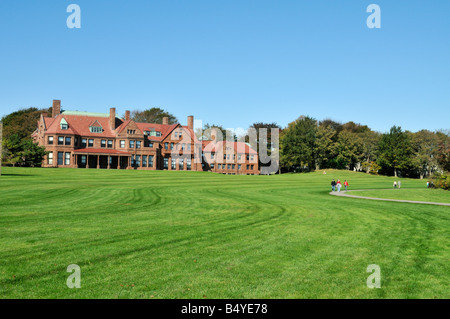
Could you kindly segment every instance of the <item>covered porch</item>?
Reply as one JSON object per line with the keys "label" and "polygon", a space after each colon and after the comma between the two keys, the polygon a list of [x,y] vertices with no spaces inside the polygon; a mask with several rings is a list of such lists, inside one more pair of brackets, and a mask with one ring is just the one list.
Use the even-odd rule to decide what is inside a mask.
{"label": "covered porch", "polygon": [[80,168],[110,169],[131,169],[131,154],[126,152],[114,150],[94,149],[80,149],[73,152],[74,159],[74,163],[75,167]]}

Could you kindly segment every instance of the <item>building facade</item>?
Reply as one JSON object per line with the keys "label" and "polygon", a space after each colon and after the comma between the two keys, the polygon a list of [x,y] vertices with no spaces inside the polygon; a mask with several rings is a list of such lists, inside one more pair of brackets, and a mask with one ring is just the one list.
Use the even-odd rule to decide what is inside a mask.
{"label": "building facade", "polygon": [[130,117],[130,112],[126,110],[124,119],[117,117],[115,108],[111,108],[109,114],[72,111],[61,111],[61,100],[53,100],[52,115],[41,114],[36,131],[32,134],[34,139],[39,145],[44,146],[48,154],[44,159],[42,167],[58,167],[112,169],[174,170],[199,171],[210,171],[225,174],[259,174],[257,153],[247,144],[240,142],[224,142],[214,140],[200,141],[194,133],[194,116],[188,116],[188,125],[168,124],[168,118],[163,118],[163,124],[141,123],[133,121]]}

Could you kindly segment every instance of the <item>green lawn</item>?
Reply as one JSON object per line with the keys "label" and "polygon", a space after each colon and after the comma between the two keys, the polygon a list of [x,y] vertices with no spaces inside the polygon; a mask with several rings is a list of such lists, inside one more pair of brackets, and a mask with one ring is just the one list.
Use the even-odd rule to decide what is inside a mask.
{"label": "green lawn", "polygon": [[349,194],[357,196],[362,196],[379,198],[394,199],[407,200],[418,201],[431,202],[450,203],[450,192],[440,189],[427,189],[422,187],[421,189],[413,188],[402,188],[400,189],[379,190],[367,191],[361,191],[349,193]]}
{"label": "green lawn", "polygon": [[[391,187],[394,179],[344,171],[333,171],[275,176],[229,176],[198,172],[130,171],[71,169],[39,169],[3,168],[0,183],[0,298],[450,298],[449,207],[377,201],[329,196],[331,178],[348,179],[351,189],[379,189]],[[81,289],[69,289],[66,285],[68,264],[78,264],[81,268]],[[381,289],[368,289],[366,267],[377,263],[381,268]],[[403,179],[401,192],[415,188],[423,188],[423,181]]]}

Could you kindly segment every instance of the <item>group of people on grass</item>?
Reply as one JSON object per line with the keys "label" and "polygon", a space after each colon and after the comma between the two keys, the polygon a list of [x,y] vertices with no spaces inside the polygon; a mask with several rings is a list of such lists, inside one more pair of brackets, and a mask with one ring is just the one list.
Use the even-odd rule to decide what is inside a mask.
{"label": "group of people on grass", "polygon": [[[342,185],[340,180],[338,178],[337,182],[333,179],[331,183],[332,190],[333,192],[337,190],[339,192],[341,191]],[[345,180],[344,183],[345,190],[346,192],[349,185],[349,184],[347,180]]]}
{"label": "group of people on grass", "polygon": [[401,181],[394,181],[393,186],[394,189],[398,189],[396,188],[400,189],[401,187]]}

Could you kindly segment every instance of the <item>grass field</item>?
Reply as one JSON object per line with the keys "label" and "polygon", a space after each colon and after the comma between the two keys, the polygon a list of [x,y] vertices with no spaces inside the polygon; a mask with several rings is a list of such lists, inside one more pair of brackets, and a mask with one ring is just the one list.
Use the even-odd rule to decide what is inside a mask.
{"label": "grass field", "polygon": [[[361,173],[337,171],[269,176],[229,176],[198,172],[86,170],[76,169],[3,168],[0,185],[0,298],[450,298],[450,226],[450,207],[377,201],[329,196],[331,178],[348,179],[351,189],[380,189],[392,187],[394,178],[376,177]],[[81,289],[69,289],[66,285],[68,264],[78,264],[81,268]],[[366,267],[374,263],[381,267],[381,289],[368,289]],[[395,196],[424,188],[423,181],[402,179],[402,188]],[[448,201],[448,193],[427,189],[436,201]]]}
{"label": "grass field", "polygon": [[419,189],[413,188],[390,189],[386,190],[361,191],[350,193],[351,195],[360,196],[379,198],[394,199],[407,200],[418,201],[433,202],[450,203],[450,192],[442,189],[428,189],[423,187]]}

